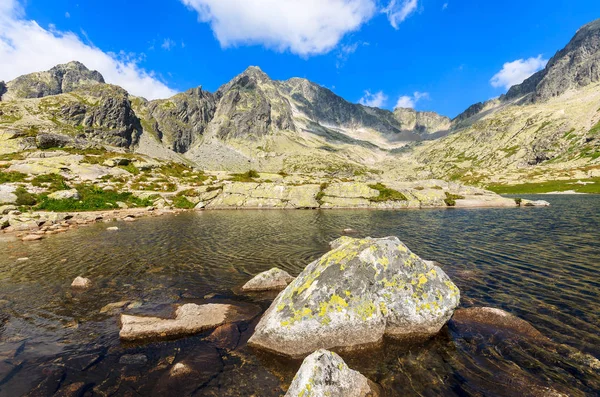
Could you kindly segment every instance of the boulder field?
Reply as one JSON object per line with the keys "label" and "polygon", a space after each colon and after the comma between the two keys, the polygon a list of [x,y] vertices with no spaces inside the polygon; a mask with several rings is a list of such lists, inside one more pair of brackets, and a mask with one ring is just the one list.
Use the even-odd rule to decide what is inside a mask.
{"label": "boulder field", "polygon": [[460,293],[458,289],[441,268],[420,258],[412,252],[397,237],[356,239],[348,237],[342,237],[332,243],[332,251],[307,266],[296,279],[281,292],[263,316],[249,341],[249,345],[291,357],[303,357],[319,349],[351,350],[379,344],[385,336],[403,339],[425,338],[436,334],[451,317],[460,300]]}

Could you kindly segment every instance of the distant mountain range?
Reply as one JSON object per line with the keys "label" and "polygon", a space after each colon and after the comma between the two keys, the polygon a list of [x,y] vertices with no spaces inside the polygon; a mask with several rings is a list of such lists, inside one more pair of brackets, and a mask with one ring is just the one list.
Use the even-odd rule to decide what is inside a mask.
{"label": "distant mountain range", "polygon": [[103,76],[78,62],[59,65],[47,71],[24,75],[6,83],[0,82],[0,146],[0,153],[46,145],[71,146],[102,145],[129,150],[160,158],[190,162],[209,170],[246,170],[252,168],[265,171],[310,172],[342,174],[387,173],[397,178],[428,177],[452,178],[477,183],[522,177],[540,167],[550,170],[574,170],[599,163],[600,88],[600,19],[581,28],[569,44],[552,58],[546,67],[497,99],[473,105],[453,120],[435,113],[400,108],[390,111],[348,102],[327,89],[305,79],[273,80],[257,67],[250,67],[213,93],[198,87],[165,99],[151,101],[130,95],[123,88],[105,83]]}

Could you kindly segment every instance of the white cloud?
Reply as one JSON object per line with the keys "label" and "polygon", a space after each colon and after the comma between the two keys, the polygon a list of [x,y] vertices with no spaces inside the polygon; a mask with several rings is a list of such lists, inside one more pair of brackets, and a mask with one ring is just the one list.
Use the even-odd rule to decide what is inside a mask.
{"label": "white cloud", "polygon": [[399,24],[403,22],[411,14],[417,9],[418,4],[418,0],[391,0],[387,7],[386,7],[381,11],[387,14],[389,21],[394,28],[397,29],[399,28]]}
{"label": "white cloud", "polygon": [[69,16],[71,16],[69,12],[65,12],[65,18],[67,18],[67,19],[71,17]]}
{"label": "white cloud", "polygon": [[364,94],[364,95],[359,101],[359,103],[365,106],[381,108],[385,105],[389,97],[381,91],[375,93],[371,93],[368,89]]}
{"label": "white cloud", "polygon": [[119,54],[106,53],[90,43],[84,43],[78,35],[72,32],[62,32],[53,28],[44,29],[35,22],[24,18],[22,8],[16,0],[0,0],[0,80],[9,81],[20,75],[49,69],[58,64],[76,60],[85,64],[88,68],[96,70],[102,73],[108,83],[119,85],[135,95],[143,96],[150,99],[169,97],[177,93],[156,78],[155,73],[146,71],[138,65],[139,59]]}
{"label": "white cloud", "polygon": [[401,96],[398,100],[396,104],[395,108],[414,108],[418,102],[422,99],[430,99],[429,93],[425,92],[420,92],[416,91],[412,96]]}
{"label": "white cloud", "polygon": [[442,10],[446,10],[448,7],[449,3],[444,3],[442,7]]}
{"label": "white cloud", "polygon": [[176,46],[176,42],[168,38],[165,38],[161,46],[164,49],[168,51],[172,48]]}
{"label": "white cloud", "polygon": [[490,82],[493,87],[508,89],[514,85],[522,83],[526,79],[538,71],[544,68],[548,61],[547,59],[543,59],[541,54],[536,57],[532,57],[527,59],[521,59],[511,62],[504,63],[502,70],[493,76]]}
{"label": "white cloud", "polygon": [[346,33],[356,30],[377,12],[377,0],[181,0],[185,5],[197,11],[200,21],[209,23],[222,48],[245,44],[260,44],[279,51],[288,51],[304,56],[326,53],[334,48]]}

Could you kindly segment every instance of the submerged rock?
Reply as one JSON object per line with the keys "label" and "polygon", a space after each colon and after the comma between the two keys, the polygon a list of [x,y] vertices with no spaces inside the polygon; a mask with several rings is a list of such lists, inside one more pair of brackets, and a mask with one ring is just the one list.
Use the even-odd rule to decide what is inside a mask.
{"label": "submerged rock", "polygon": [[209,335],[207,339],[215,344],[218,348],[229,349],[235,349],[239,343],[240,337],[240,332],[238,326],[235,324],[224,324],[216,329]]}
{"label": "submerged rock", "polygon": [[308,265],[305,269],[274,301],[257,326],[254,334],[249,341],[249,345],[294,357],[301,357],[320,348],[337,348],[350,349],[380,343],[385,335],[404,339],[427,337],[437,333],[448,320],[459,303],[460,291],[440,268],[423,260],[413,253],[397,237],[356,239],[343,237],[331,243],[332,251]]}
{"label": "submerged rock", "polygon": [[74,280],[71,285],[71,287],[76,288],[87,288],[91,286],[91,281],[90,279],[79,276],[74,279]]}
{"label": "submerged rock", "polygon": [[230,322],[249,320],[256,316],[259,311],[255,308],[244,308],[227,304],[212,304],[198,305],[190,303],[181,306],[177,308],[174,319],[166,319],[154,317],[137,316],[121,314],[121,323],[120,338],[123,340],[130,340],[151,339],[173,337],[189,335],[201,332],[221,325]]}
{"label": "submerged rock", "polygon": [[523,337],[540,341],[549,342],[550,340],[542,334],[528,322],[520,318],[500,309],[488,307],[471,307],[473,308],[460,309],[456,310],[451,320],[450,325],[461,334],[470,333],[474,332],[484,334],[502,335],[506,337]]}
{"label": "submerged rock", "polygon": [[242,287],[242,291],[256,291],[279,290],[284,289],[294,278],[284,271],[277,268],[273,268],[269,270],[261,273],[257,275],[249,281]]}
{"label": "submerged rock", "polygon": [[370,396],[374,397],[379,395],[378,388],[364,376],[358,372],[349,368],[340,356],[332,352],[322,349],[313,353],[305,358],[288,391],[284,396],[289,397],[314,396],[347,397],[365,397]]}
{"label": "submerged rock", "polygon": [[145,365],[148,361],[147,355],[139,353],[141,354],[129,354],[121,356],[119,360],[119,364],[128,365]]}

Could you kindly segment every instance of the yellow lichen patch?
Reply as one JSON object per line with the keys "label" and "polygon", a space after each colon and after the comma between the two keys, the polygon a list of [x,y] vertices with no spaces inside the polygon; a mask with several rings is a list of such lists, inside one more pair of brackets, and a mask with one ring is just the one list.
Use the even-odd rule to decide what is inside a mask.
{"label": "yellow lichen patch", "polygon": [[293,315],[287,320],[282,321],[281,324],[283,326],[288,326],[293,325],[293,324],[302,320],[307,317],[312,319],[312,311],[309,307],[304,307],[304,308],[297,310],[293,310]]}
{"label": "yellow lichen patch", "polygon": [[331,312],[341,312],[345,308],[349,306],[345,299],[334,293],[328,302],[321,302],[319,306],[319,317],[323,317],[327,316]]}
{"label": "yellow lichen patch", "polygon": [[383,315],[387,315],[388,313],[387,305],[383,302],[379,302],[380,310],[381,311]]}
{"label": "yellow lichen patch", "polygon": [[418,285],[419,287],[427,283],[428,279],[427,278],[424,274],[420,274],[419,276]]}
{"label": "yellow lichen patch", "polygon": [[403,244],[399,244],[397,247],[398,250],[402,252],[408,252],[408,251],[407,247]]}
{"label": "yellow lichen patch", "polygon": [[386,271],[390,263],[389,259],[386,257],[380,257],[377,262],[381,265],[382,265]]}
{"label": "yellow lichen patch", "polygon": [[364,321],[373,316],[377,311],[377,306],[371,301],[365,301],[367,302],[363,302],[356,307],[354,311],[360,318]]}

